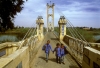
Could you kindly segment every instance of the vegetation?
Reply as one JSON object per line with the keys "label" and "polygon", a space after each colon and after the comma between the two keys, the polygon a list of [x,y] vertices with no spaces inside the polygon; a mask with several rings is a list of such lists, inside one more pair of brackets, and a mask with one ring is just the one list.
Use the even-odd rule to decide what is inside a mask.
{"label": "vegetation", "polygon": [[[5,32],[0,32],[1,37],[2,35],[8,35],[9,36],[9,35],[16,36],[19,42],[19,40],[22,40],[23,38],[25,39],[26,38],[30,37],[31,34],[33,35],[33,32],[34,32],[34,28],[29,29],[31,28],[17,27],[11,30],[11,29],[6,30]],[[3,42],[10,42],[12,40],[7,39],[3,41],[0,41],[2,44]],[[36,34],[36,30],[34,34],[34,36]],[[29,31],[31,32],[29,33]],[[24,38],[25,35],[25,38]],[[26,35],[26,34],[28,34]],[[27,33],[28,32],[28,33]],[[11,37],[12,38],[12,37]]]}
{"label": "vegetation", "polygon": [[8,29],[8,30],[4,32],[0,32],[0,35],[7,35],[5,34],[10,35],[15,35],[20,39],[22,39],[25,35],[29,29],[30,28],[18,28],[16,29],[11,29],[13,30]]}
{"label": "vegetation", "polygon": [[[100,29],[98,28],[99,29],[95,28],[92,28],[92,27],[88,30],[86,30],[81,27],[75,27],[80,34],[87,40],[85,41],[92,42],[99,42],[100,44],[100,41],[99,40],[95,40],[94,37],[96,35],[100,35]],[[70,35],[71,37],[71,34],[68,29],[67,27],[66,31],[67,35]],[[58,32],[59,32],[58,27],[55,27],[55,31]]]}
{"label": "vegetation", "polygon": [[96,43],[100,43],[100,39],[96,41]]}
{"label": "vegetation", "polygon": [[16,28],[18,29],[14,29],[10,30],[10,29],[4,32],[6,33],[10,33],[15,34],[13,33],[17,34],[15,33],[21,33],[25,34],[28,30],[30,28]]}
{"label": "vegetation", "polygon": [[82,36],[87,40],[85,41],[91,42],[95,42],[94,38],[92,33],[87,30],[77,28],[77,29]]}
{"label": "vegetation", "polygon": [[[78,30],[80,34],[82,34],[83,37],[89,42],[95,42],[99,43],[100,41],[100,40],[95,40],[93,36],[96,35],[100,35],[100,29],[95,29],[89,30],[85,30],[81,28],[77,28],[77,30]],[[10,35],[8,34],[13,35],[11,34],[17,35],[18,38],[22,39],[25,35],[29,29],[30,28],[19,27],[15,27],[15,28],[11,30],[12,29],[8,29],[8,30],[4,32],[0,32],[0,36],[1,35],[5,34]],[[55,30],[58,34],[59,32],[59,31],[58,27],[55,27]],[[68,29],[66,31],[68,35],[71,35]],[[46,32],[46,28],[44,26],[44,32]],[[31,32],[30,36],[32,34]],[[29,36],[30,35],[26,36],[29,37]],[[33,27],[33,29],[34,29],[34,28]],[[36,33],[35,32],[35,34],[36,34]],[[7,39],[7,41],[8,41],[8,40]]]}
{"label": "vegetation", "polygon": [[57,27],[55,27],[54,30],[55,31],[58,33],[59,33],[59,28]]}
{"label": "vegetation", "polygon": [[15,28],[14,27],[14,25],[13,21],[15,17],[16,14],[20,12],[21,12],[21,11],[23,8],[24,0],[0,0],[0,31],[4,31],[10,28],[11,29]]}

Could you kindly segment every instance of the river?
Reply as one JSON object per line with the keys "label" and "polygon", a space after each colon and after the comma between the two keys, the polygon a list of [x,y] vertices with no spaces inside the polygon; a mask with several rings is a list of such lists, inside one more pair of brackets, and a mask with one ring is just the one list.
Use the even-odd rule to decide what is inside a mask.
{"label": "river", "polygon": [[16,42],[20,40],[20,38],[16,35],[0,35],[0,43],[5,42]]}
{"label": "river", "polygon": [[[8,35],[4,34],[6,35],[0,35],[0,43],[7,42],[16,42],[22,39],[23,38],[18,37],[20,36],[14,35],[10,35],[12,34]],[[94,38],[95,40],[99,40],[100,39],[100,35],[95,35]],[[58,35],[56,32],[55,33]]]}
{"label": "river", "polygon": [[95,35],[94,38],[95,40],[99,40],[100,39],[100,35]]}

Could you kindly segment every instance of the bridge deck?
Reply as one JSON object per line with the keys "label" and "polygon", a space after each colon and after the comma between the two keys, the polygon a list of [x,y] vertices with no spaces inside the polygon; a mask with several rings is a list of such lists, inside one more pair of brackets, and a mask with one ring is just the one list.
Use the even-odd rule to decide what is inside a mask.
{"label": "bridge deck", "polygon": [[79,68],[79,67],[75,62],[70,56],[69,54],[66,55],[65,60],[65,65],[63,64],[57,64],[55,58],[55,54],[54,54],[51,52],[50,51],[49,60],[47,64],[45,60],[45,54],[43,50],[42,52],[42,46],[47,42],[45,41],[50,40],[50,45],[51,43],[53,50],[55,47],[57,42],[59,42],[60,43],[52,32],[50,32],[46,34],[45,37],[45,38],[40,47],[37,53],[37,55],[36,55],[34,60],[33,61],[33,65],[32,63],[31,68]]}

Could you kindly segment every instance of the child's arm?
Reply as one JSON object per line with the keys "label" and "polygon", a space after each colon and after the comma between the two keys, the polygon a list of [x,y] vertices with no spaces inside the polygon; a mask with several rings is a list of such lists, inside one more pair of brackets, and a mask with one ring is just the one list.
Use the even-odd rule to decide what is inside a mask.
{"label": "child's arm", "polygon": [[42,50],[45,50],[45,45],[43,45]]}
{"label": "child's arm", "polygon": [[50,49],[53,53],[53,50],[50,44]]}
{"label": "child's arm", "polygon": [[56,50],[56,46],[53,51],[54,53]]}

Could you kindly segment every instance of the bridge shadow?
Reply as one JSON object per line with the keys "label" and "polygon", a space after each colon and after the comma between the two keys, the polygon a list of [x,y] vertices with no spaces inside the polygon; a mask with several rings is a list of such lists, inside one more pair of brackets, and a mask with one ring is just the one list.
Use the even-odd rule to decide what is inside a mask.
{"label": "bridge shadow", "polygon": [[[49,58],[48,61],[56,62],[56,59],[54,58]],[[41,56],[42,57],[38,57],[46,61],[46,58]]]}
{"label": "bridge shadow", "polygon": [[38,58],[40,58],[46,61],[46,58],[41,56]]}
{"label": "bridge shadow", "polygon": [[59,40],[59,38],[51,38],[51,40]]}
{"label": "bridge shadow", "polygon": [[49,60],[56,63],[56,58],[50,58]]}

